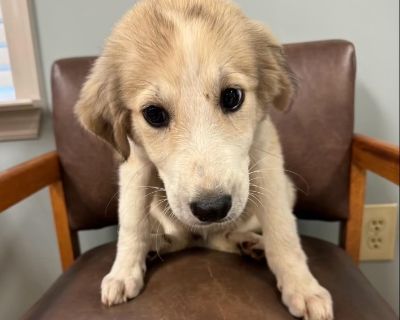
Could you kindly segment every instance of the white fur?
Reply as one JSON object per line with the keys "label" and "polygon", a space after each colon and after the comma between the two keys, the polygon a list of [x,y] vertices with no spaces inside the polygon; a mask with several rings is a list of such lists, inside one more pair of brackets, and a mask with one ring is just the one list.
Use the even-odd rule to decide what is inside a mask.
{"label": "white fur", "polygon": [[[196,246],[236,253],[243,252],[259,259],[259,249],[264,249],[270,269],[276,276],[283,301],[293,315],[311,320],[333,320],[332,301],[329,294],[310,273],[297,231],[292,209],[295,199],[293,186],[285,174],[283,157],[277,133],[267,114],[271,104],[282,110],[292,98],[293,86],[280,45],[266,29],[248,19],[228,1],[208,0],[148,0],[139,3],[116,27],[101,58],[97,61],[77,103],[76,113],[84,126],[113,145],[126,160],[120,168],[119,230],[117,256],[110,272],[103,280],[101,287],[102,302],[107,305],[119,304],[138,295],[143,286],[146,256],[150,250],[162,254]],[[190,203],[209,193],[232,196],[232,206],[224,220],[218,223],[204,224],[191,213]],[[246,95],[240,110],[231,113],[221,109],[220,94],[227,88],[241,89]],[[143,110],[150,105],[162,106],[171,117],[167,127],[153,128],[143,117]]]}
{"label": "white fur", "polygon": [[[253,146],[263,145],[268,154],[255,147],[250,151],[256,160],[251,171],[257,171],[255,181],[260,190],[264,189],[269,191],[258,195],[258,201],[249,202],[245,210],[249,216],[245,221],[237,222],[234,228],[230,225],[227,230],[201,229],[197,230],[204,240],[193,244],[189,229],[180,222],[166,216],[155,204],[159,199],[155,196],[150,212],[159,224],[152,229],[154,237],[150,236],[150,220],[146,213],[145,188],[139,188],[150,181],[151,170],[151,162],[134,152],[128,161],[121,166],[120,171],[121,198],[120,203],[120,226],[117,257],[111,270],[102,283],[102,302],[108,305],[118,304],[136,296],[142,288],[145,265],[145,257],[150,249],[163,253],[176,251],[195,245],[228,252],[238,253],[237,245],[246,241],[253,242],[253,248],[257,249],[264,248],[268,263],[277,278],[279,289],[282,293],[282,299],[294,316],[310,319],[333,319],[332,300],[327,290],[320,286],[309,270],[296,228],[295,218],[291,212],[294,201],[294,190],[284,171],[284,164],[277,132],[268,118],[259,129]],[[263,236],[261,240],[254,232],[261,228]]]}
{"label": "white fur", "polygon": [[141,187],[149,184],[152,168],[140,152],[135,152],[135,156],[130,159],[120,166],[120,188],[121,192],[119,202],[119,225],[117,255],[111,271],[103,280],[101,285],[102,297],[102,302],[107,305],[125,302],[129,299],[138,295],[143,285],[143,279],[146,268],[146,256],[149,249],[150,229],[147,209],[148,198],[145,197],[146,189]]}

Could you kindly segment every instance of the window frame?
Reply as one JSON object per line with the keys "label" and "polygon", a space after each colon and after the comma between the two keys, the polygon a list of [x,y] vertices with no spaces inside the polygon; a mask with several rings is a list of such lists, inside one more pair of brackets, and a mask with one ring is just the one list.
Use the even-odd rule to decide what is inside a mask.
{"label": "window frame", "polygon": [[33,15],[32,4],[32,0],[0,0],[1,9],[3,14],[3,20],[9,53],[10,62],[16,99],[8,101],[0,101],[0,141],[11,140],[33,139],[39,136],[40,121],[44,100],[43,82],[40,76],[40,66]]}

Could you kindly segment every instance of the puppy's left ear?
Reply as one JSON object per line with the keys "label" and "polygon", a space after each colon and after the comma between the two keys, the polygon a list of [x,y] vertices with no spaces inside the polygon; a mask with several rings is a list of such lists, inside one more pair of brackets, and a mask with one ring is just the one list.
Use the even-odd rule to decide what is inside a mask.
{"label": "puppy's left ear", "polygon": [[297,82],[293,72],[290,70],[283,48],[273,36],[267,28],[261,24],[252,21],[251,26],[251,33],[253,37],[253,43],[256,53],[257,58],[258,76],[259,80],[258,93],[259,98],[263,106],[274,105],[277,109],[282,110],[286,109],[292,101],[297,89]]}
{"label": "puppy's left ear", "polygon": [[120,91],[118,78],[115,69],[109,60],[109,57],[101,56],[95,63],[88,78],[81,91],[79,99],[75,106],[75,115],[84,128],[110,144],[122,157],[125,161],[129,157],[130,149],[128,138],[132,138],[131,120],[130,113],[127,108],[125,108],[120,96]]}

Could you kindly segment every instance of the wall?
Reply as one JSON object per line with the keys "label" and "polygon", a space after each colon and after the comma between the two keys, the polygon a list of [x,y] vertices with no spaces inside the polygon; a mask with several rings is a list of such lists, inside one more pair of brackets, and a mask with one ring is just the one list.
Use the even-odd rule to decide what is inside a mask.
{"label": "wall", "polygon": [[[397,0],[374,1],[352,0],[329,1],[325,0],[292,1],[286,0],[252,1],[240,0],[240,4],[249,16],[267,23],[283,42],[294,42],[319,39],[342,38],[350,40],[355,43],[358,55],[358,78],[356,104],[356,130],[360,132],[398,143],[399,30],[399,4]],[[0,217],[0,319],[16,319],[39,297],[61,272],[47,191],[45,190],[10,209]],[[52,0],[34,0],[43,71],[49,101],[49,77],[51,64],[56,59],[64,57],[99,54],[105,38],[118,18],[131,6],[134,1],[122,0],[107,1],[89,0],[56,1]],[[48,113],[46,113],[40,139],[33,141],[28,141],[0,143],[0,171],[8,167],[54,148],[53,137]],[[399,259],[398,254],[394,262],[362,263],[361,269],[382,295],[398,312],[399,282]],[[398,202],[397,189],[375,177],[371,177],[368,187],[367,203]],[[317,235],[333,242],[337,241],[338,226],[317,222],[302,222],[300,226],[303,233]],[[104,230],[80,233],[82,246],[84,250],[115,237],[115,228],[109,228]]]}

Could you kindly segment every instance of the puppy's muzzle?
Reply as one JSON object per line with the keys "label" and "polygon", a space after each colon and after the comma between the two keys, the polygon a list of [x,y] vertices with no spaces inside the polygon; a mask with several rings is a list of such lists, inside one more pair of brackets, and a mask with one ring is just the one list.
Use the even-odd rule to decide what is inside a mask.
{"label": "puppy's muzzle", "polygon": [[193,214],[196,217],[202,222],[209,223],[217,222],[221,220],[226,217],[232,205],[232,199],[230,195],[220,195],[216,196],[212,196],[202,197],[195,201],[190,203],[190,207]]}

